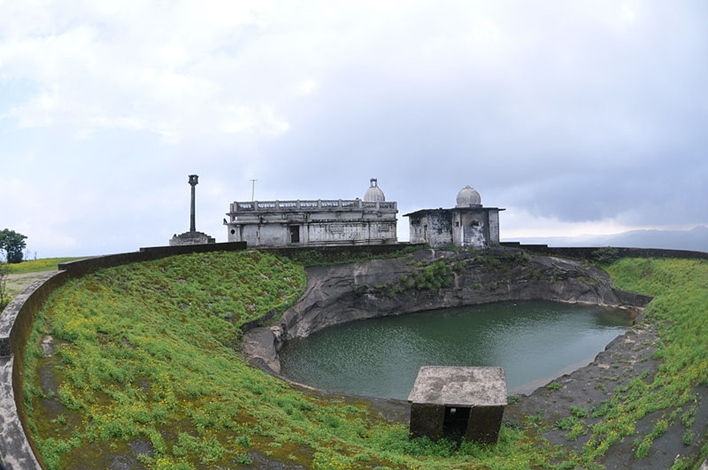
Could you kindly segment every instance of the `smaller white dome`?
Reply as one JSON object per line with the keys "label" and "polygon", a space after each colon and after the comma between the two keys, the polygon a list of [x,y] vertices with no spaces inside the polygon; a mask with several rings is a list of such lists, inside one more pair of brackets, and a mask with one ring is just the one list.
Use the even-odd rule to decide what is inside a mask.
{"label": "smaller white dome", "polygon": [[479,193],[474,189],[468,185],[461,189],[457,195],[456,202],[456,207],[458,208],[480,206],[481,204],[481,197]]}
{"label": "smaller white dome", "polygon": [[376,178],[371,178],[370,182],[371,186],[367,190],[364,197],[364,202],[385,202],[385,196],[382,190],[378,187]]}

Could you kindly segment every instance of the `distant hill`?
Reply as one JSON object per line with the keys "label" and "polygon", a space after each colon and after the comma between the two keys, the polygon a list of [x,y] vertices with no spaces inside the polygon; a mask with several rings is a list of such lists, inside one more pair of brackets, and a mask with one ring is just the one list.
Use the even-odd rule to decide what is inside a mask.
{"label": "distant hill", "polygon": [[588,246],[608,246],[642,248],[655,248],[685,250],[708,252],[708,226],[700,226],[689,230],[636,230],[613,235],[565,237],[531,237],[505,241],[517,241],[523,244],[546,244],[553,247]]}

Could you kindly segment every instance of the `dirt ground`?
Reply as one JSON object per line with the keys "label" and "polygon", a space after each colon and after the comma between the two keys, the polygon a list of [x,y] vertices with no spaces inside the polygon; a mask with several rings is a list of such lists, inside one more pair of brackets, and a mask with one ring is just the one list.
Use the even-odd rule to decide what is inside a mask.
{"label": "dirt ground", "polygon": [[43,277],[53,271],[44,271],[40,272],[35,272],[19,274],[8,274],[6,288],[10,297],[13,297],[22,292],[27,287],[39,278]]}

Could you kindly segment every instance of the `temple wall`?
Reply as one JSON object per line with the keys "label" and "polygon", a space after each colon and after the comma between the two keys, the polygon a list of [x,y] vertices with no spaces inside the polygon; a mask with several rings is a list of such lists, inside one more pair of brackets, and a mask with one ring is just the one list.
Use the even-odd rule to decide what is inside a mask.
{"label": "temple wall", "polygon": [[487,245],[487,240],[488,226],[486,212],[481,210],[475,211],[462,211],[454,210],[453,215],[454,222],[452,243],[456,246],[471,247],[481,248]]}
{"label": "temple wall", "polygon": [[498,244],[500,240],[500,233],[499,212],[495,210],[496,211],[488,211],[488,223],[489,231],[488,244]]}
{"label": "temple wall", "polygon": [[409,238],[411,243],[427,243],[432,247],[438,247],[451,245],[462,247],[472,247],[481,248],[499,243],[499,218],[498,209],[494,208],[462,208],[423,210],[407,215],[410,219],[409,228]]}
{"label": "temple wall", "polygon": [[250,246],[267,247],[351,244],[384,244],[397,242],[396,220],[395,213],[386,213],[356,210],[337,212],[329,211],[304,213],[292,212],[263,212],[258,215],[252,214],[238,215],[235,220],[227,224],[229,241],[246,241]]}
{"label": "temple wall", "polygon": [[453,222],[451,212],[443,209],[437,210],[426,211],[426,214],[419,217],[411,217],[410,228],[410,243],[428,243],[431,247],[450,246],[453,242]]}

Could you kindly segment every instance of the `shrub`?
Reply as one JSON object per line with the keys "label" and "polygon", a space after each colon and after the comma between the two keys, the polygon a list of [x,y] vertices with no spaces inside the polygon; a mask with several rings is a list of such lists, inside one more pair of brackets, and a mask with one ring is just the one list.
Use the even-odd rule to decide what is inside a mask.
{"label": "shrub", "polygon": [[548,384],[547,383],[546,388],[549,390],[554,392],[559,390],[563,388],[563,385],[557,382],[552,382]]}
{"label": "shrub", "polygon": [[600,264],[604,265],[613,263],[619,259],[619,249],[611,247],[606,247],[600,248],[592,252],[591,256],[593,260]]}

